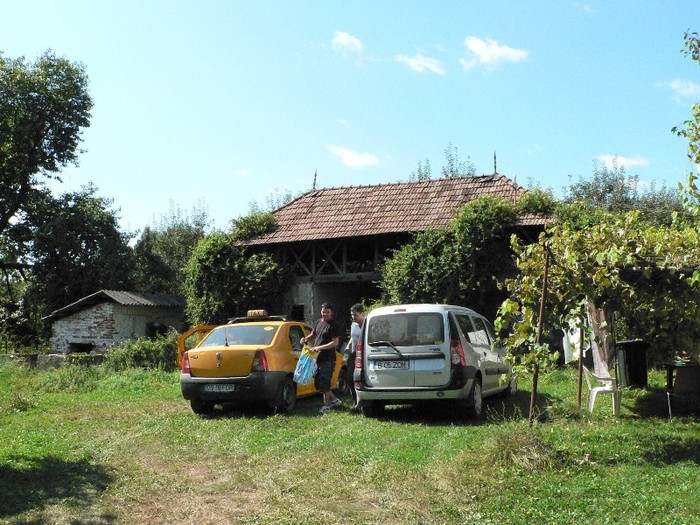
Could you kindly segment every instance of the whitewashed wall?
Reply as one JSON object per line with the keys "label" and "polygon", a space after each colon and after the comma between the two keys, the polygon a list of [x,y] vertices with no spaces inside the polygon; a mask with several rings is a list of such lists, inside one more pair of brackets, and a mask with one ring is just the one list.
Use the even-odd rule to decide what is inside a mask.
{"label": "whitewashed wall", "polygon": [[114,345],[145,336],[148,323],[159,323],[182,330],[183,312],[176,308],[153,307],[123,306],[115,303],[105,302],[84,309],[62,318],[55,320],[52,325],[51,347],[53,353],[70,353],[71,344],[91,344],[95,352],[102,352]]}

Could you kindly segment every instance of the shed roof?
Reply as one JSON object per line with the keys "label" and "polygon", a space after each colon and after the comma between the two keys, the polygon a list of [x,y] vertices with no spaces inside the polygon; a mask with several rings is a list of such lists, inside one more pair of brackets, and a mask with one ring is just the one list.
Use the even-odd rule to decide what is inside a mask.
{"label": "shed roof", "polygon": [[59,318],[99,303],[108,302],[113,302],[125,306],[162,307],[182,308],[186,305],[184,297],[177,295],[154,293],[137,293],[125,291],[107,290],[101,290],[59,309],[53,311],[47,318]]}
{"label": "shed roof", "polygon": [[[514,202],[527,191],[506,176],[495,174],[491,175],[449,178],[387,184],[354,186],[313,190],[306,193],[273,212],[277,222],[277,229],[247,242],[252,245],[261,245],[401,233],[411,233],[447,226],[460,207],[479,197],[492,196]],[[545,219],[534,215],[523,215],[520,220],[519,225],[540,225],[545,223]]]}

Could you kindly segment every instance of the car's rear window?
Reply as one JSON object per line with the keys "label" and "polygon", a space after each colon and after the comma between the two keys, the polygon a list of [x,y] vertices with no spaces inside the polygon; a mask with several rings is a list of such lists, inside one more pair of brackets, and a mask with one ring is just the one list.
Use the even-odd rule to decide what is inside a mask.
{"label": "car's rear window", "polygon": [[200,343],[199,348],[213,346],[250,345],[269,345],[278,329],[278,325],[242,325],[230,325],[219,327],[211,331],[204,340]]}
{"label": "car's rear window", "polygon": [[372,317],[368,320],[367,334],[367,341],[370,345],[382,341],[387,341],[396,346],[405,346],[439,344],[444,341],[444,328],[443,317],[440,313],[430,312],[410,312],[385,315],[379,315]]}

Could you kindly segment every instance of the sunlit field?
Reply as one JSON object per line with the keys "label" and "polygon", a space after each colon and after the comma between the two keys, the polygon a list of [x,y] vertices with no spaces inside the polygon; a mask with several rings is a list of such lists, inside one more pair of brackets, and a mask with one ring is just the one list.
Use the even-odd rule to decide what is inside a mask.
{"label": "sunlit field", "polygon": [[451,405],[389,406],[383,419],[366,419],[343,398],[347,408],[319,416],[320,397],[300,400],[292,414],[277,414],[261,406],[230,406],[207,418],[195,416],[180,395],[177,373],[135,370],[117,373],[98,366],[72,366],[40,373],[15,364],[0,365],[0,461],[0,522],[15,524],[192,523],[319,524],[384,524],[542,523],[553,524],[648,523],[659,524],[700,523],[700,427],[693,403],[679,406],[679,418],[667,421],[662,372],[651,372],[649,390],[625,389],[621,417],[613,418],[609,395],[598,401],[592,418],[577,407],[577,378],[575,369],[558,370],[540,377],[536,422],[531,428],[527,421],[531,383],[523,377],[517,396],[487,399],[487,417],[482,421],[468,420]]}

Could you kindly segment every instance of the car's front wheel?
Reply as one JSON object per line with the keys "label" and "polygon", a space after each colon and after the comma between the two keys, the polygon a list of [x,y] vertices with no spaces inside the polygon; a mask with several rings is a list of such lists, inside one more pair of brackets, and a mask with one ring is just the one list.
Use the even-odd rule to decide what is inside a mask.
{"label": "car's front wheel", "polygon": [[197,398],[190,399],[191,408],[194,413],[198,415],[209,415],[213,413],[215,407],[215,403],[207,401],[207,402],[201,400]]}
{"label": "car's front wheel", "polygon": [[295,405],[297,397],[297,384],[293,381],[291,377],[287,377],[280,387],[275,404],[277,409],[283,412],[291,411]]}
{"label": "car's front wheel", "polygon": [[350,388],[351,388],[348,376],[347,367],[342,367],[339,374],[336,389],[339,395],[346,395],[350,393]]}

